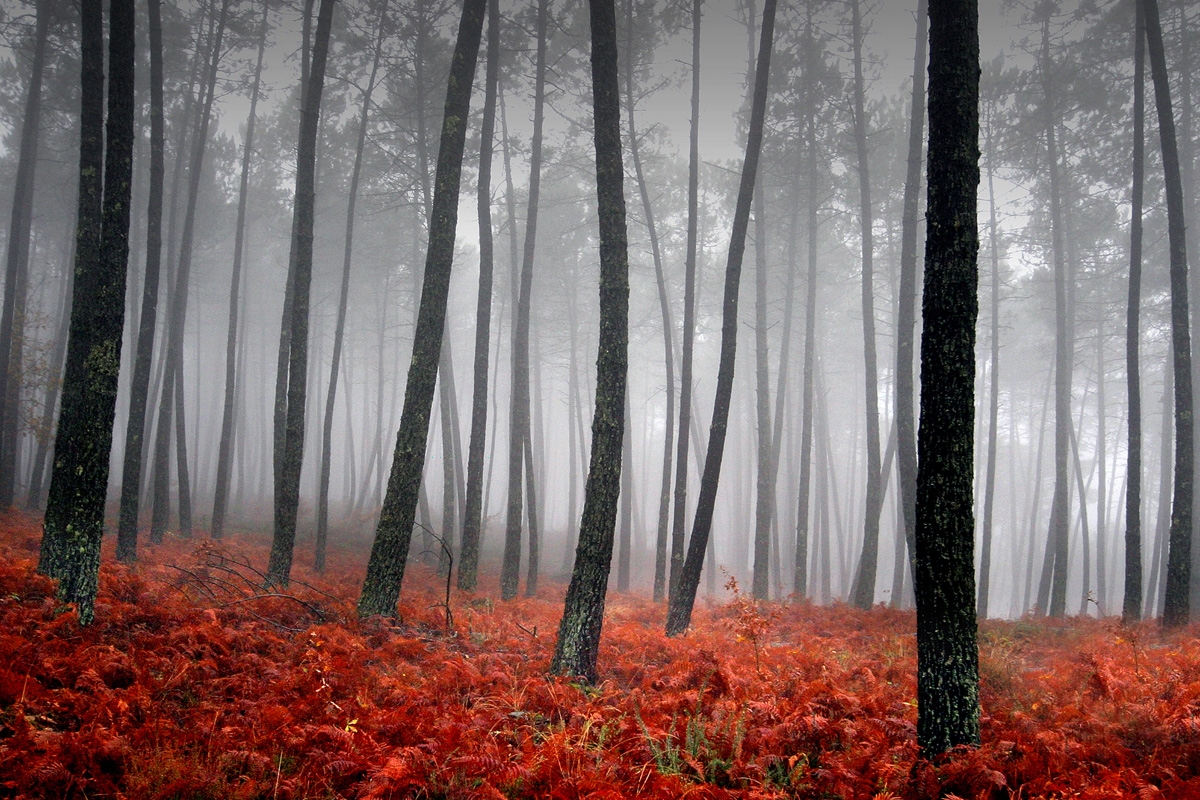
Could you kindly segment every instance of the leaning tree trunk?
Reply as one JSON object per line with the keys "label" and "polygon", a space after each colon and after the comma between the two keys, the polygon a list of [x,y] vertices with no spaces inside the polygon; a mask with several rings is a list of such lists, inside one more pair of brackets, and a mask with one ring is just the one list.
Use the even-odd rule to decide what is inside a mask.
{"label": "leaning tree trunk", "polygon": [[268,585],[286,587],[290,577],[298,512],[300,476],[303,458],[304,426],[307,385],[309,305],[313,257],[316,151],[320,109],[331,28],[334,0],[321,0],[302,108],[297,155],[297,170],[292,243],[288,269],[292,292],[289,322],[288,369],[285,420],[281,455],[277,454],[278,471],[274,495],[274,532],[266,579]]}
{"label": "leaning tree trunk", "polygon": [[150,178],[146,228],[147,244],[142,303],[131,387],[129,416],[126,429],[118,528],[117,558],[125,563],[136,560],[143,451],[157,314],[161,264],[164,173],[164,144],[163,51],[161,13],[161,0],[148,0],[150,62]]}
{"label": "leaning tree trunk", "polygon": [[625,8],[627,39],[625,58],[625,99],[630,151],[640,199],[645,217],[655,272],[655,279],[663,328],[666,407],[664,426],[665,435],[655,547],[654,600],[659,603],[666,593],[667,543],[671,495],[672,447],[675,424],[675,401],[674,356],[672,337],[672,325],[660,243],[649,191],[642,163],[638,136],[634,116],[635,107],[634,84],[634,11],[633,0],[626,0]]}
{"label": "leaning tree trunk", "polygon": [[1189,615],[1193,489],[1193,410],[1190,335],[1189,331],[1184,206],[1180,164],[1157,0],[1142,0],[1160,136],[1168,215],[1168,244],[1170,255],[1171,317],[1174,374],[1175,456],[1173,495],[1163,619],[1163,627],[1176,628],[1187,624]]}
{"label": "leaning tree trunk", "polygon": [[398,598],[415,517],[426,450],[431,409],[444,330],[454,246],[461,169],[473,76],[481,38],[487,0],[465,0],[450,72],[438,159],[427,255],[411,361],[393,463],[358,606],[358,615],[393,614]]}
{"label": "leaning tree trunk", "polygon": [[482,532],[484,456],[487,424],[487,391],[490,339],[490,328],[494,267],[494,248],[491,213],[491,174],[499,66],[499,0],[488,0],[487,61],[480,152],[477,204],[479,224],[480,272],[476,314],[476,331],[473,373],[472,416],[468,452],[466,498],[458,573],[458,587],[464,590],[472,590],[476,587],[479,550]]}
{"label": "leaning tree trunk", "polygon": [[530,156],[530,174],[527,217],[519,283],[519,293],[513,319],[512,366],[508,472],[508,496],[505,544],[501,578],[501,599],[509,600],[517,596],[521,551],[521,534],[523,506],[522,485],[522,471],[524,444],[529,426],[529,331],[530,299],[536,238],[541,170],[547,60],[547,31],[549,15],[549,0],[539,0],[537,14],[537,44],[533,128]]}
{"label": "leaning tree trunk", "polygon": [[620,488],[628,358],[628,252],[620,129],[618,58],[614,0],[590,0],[592,44],[591,57],[600,249],[600,322],[592,448],[576,557],[550,671],[559,675],[580,676],[591,683],[597,679],[596,667],[614,539],[614,529]]}
{"label": "leaning tree trunk", "polygon": [[232,456],[236,402],[237,354],[237,337],[239,318],[241,281],[246,223],[250,162],[253,146],[262,70],[268,27],[268,14],[269,2],[264,1],[259,32],[259,43],[243,150],[236,222],[232,271],[230,283],[226,345],[225,383],[211,529],[212,536],[219,539],[223,536],[232,467]]}
{"label": "leaning tree trunk", "polygon": [[671,598],[677,593],[679,577],[685,560],[685,531],[687,511],[689,436],[691,429],[692,381],[696,294],[696,267],[698,243],[699,127],[700,75],[700,42],[701,0],[692,0],[692,58],[691,113],[689,148],[686,251],[685,258],[685,284],[681,357],[679,424],[676,440],[677,445],[675,479],[673,494],[674,513],[672,523],[668,591]]}
{"label": "leaning tree trunk", "polygon": [[918,448],[916,555],[918,745],[923,756],[930,759],[957,745],[979,745],[980,712],[974,570],[973,447],[978,235],[977,190],[979,181],[978,118],[979,56],[977,0],[930,0],[929,141],[926,266],[921,353],[921,408]]}
{"label": "leaning tree trunk", "polygon": [[386,0],[382,0],[380,8],[372,66],[366,89],[363,95],[354,163],[352,170],[347,205],[342,272],[329,381],[325,406],[318,496],[315,565],[318,572],[324,572],[328,529],[328,501],[331,466],[332,432],[349,294],[355,214],[371,100],[380,64],[386,19]]}
{"label": "leaning tree trunk", "polygon": [[[107,126],[102,133],[102,100],[104,93],[102,12],[100,3],[84,3],[82,15],[82,93],[79,221],[74,299],[63,396],[39,570],[58,581],[58,598],[76,605],[81,625],[93,621],[104,520],[104,510],[119,371],[128,254],[134,132],[134,36],[135,12],[133,0],[111,0],[110,9],[109,72]],[[103,153],[104,186],[99,186],[100,162]]]}
{"label": "leaning tree trunk", "polygon": [[865,82],[862,65],[863,33],[859,0],[851,0],[853,49],[854,53],[854,126],[859,176],[861,245],[861,301],[863,321],[865,376],[867,470],[863,546],[851,598],[854,605],[860,608],[869,608],[874,601],[878,553],[879,530],[884,488],[881,466],[878,396],[877,353],[874,313],[873,236],[872,232],[873,214],[869,180],[868,125],[865,107]]}
{"label": "leaning tree trunk", "polygon": [[0,319],[0,508],[11,507],[15,495],[18,457],[20,402],[20,377],[23,322],[20,318],[18,294],[22,294],[27,275],[34,200],[34,181],[37,159],[41,109],[41,94],[48,37],[49,20],[52,10],[49,3],[37,3],[36,9],[35,45],[20,137],[5,269],[3,309]]}
{"label": "leaning tree trunk", "polygon": [[1143,601],[1142,582],[1141,488],[1142,478],[1142,424],[1140,368],[1140,311],[1143,233],[1144,157],[1145,142],[1144,121],[1145,42],[1144,35],[1144,5],[1135,2],[1135,58],[1133,112],[1132,202],[1130,228],[1130,261],[1125,343],[1126,357],[1128,420],[1127,466],[1125,520],[1125,576],[1122,617],[1126,623],[1140,620]]}
{"label": "leaning tree trunk", "polygon": [[775,0],[765,0],[749,130],[727,262],[723,304],[721,347],[713,416],[694,523],[685,561],[680,573],[678,591],[672,594],[669,603],[666,628],[667,635],[679,635],[688,629],[710,533],[725,441],[732,390],[737,328],[738,291],[750,211],[762,142],[776,6]]}

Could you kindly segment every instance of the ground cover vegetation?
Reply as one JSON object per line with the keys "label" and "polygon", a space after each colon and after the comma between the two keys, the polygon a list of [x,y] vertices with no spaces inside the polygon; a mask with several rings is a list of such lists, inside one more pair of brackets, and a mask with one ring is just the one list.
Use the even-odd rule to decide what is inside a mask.
{"label": "ground cover vegetation", "polygon": [[730,575],[724,596],[698,604],[690,633],[669,639],[662,632],[664,608],[638,592],[610,597],[595,686],[547,676],[565,585],[544,581],[536,596],[495,604],[499,569],[482,570],[479,592],[447,591],[432,562],[414,565],[395,619],[359,621],[354,611],[365,555],[334,548],[322,576],[298,562],[287,591],[261,590],[269,541],[237,533],[220,542],[174,538],[146,549],[135,567],[104,557],[94,624],[82,628],[72,607],[57,602],[51,582],[34,571],[41,529],[34,518],[9,512],[0,525],[0,797],[254,798],[616,797],[1183,797],[1200,789],[1200,653],[1193,629],[1164,632],[1158,624],[1084,618],[988,620],[979,627],[982,747],[958,750],[935,762],[920,760],[916,741],[915,618],[912,611],[755,602]]}

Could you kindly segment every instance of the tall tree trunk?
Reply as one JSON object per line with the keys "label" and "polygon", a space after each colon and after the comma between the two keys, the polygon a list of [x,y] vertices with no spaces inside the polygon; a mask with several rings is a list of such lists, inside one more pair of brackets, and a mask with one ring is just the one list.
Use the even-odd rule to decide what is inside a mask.
{"label": "tall tree trunk", "polygon": [[696,267],[698,244],[699,149],[700,71],[701,0],[692,0],[692,68],[687,205],[687,224],[685,266],[685,284],[681,357],[679,424],[676,440],[677,451],[675,462],[677,466],[673,494],[674,514],[672,522],[670,565],[668,577],[669,598],[675,597],[679,587],[679,579],[685,559],[685,529],[687,517],[688,459],[692,404],[692,381],[696,295]]}
{"label": "tall tree trunk", "polygon": [[713,416],[693,529],[686,558],[680,573],[678,591],[672,594],[669,603],[666,628],[667,635],[679,635],[688,629],[710,533],[726,435],[732,390],[737,328],[738,291],[751,205],[762,142],[776,6],[775,0],[765,0],[749,130],[727,262],[723,304],[721,348]]}
{"label": "tall tree trunk", "polygon": [[907,165],[903,199],[899,291],[897,311],[895,386],[894,398],[897,433],[899,496],[910,570],[913,566],[917,467],[914,412],[914,338],[917,287],[920,269],[918,258],[919,211],[925,104],[925,82],[928,36],[928,0],[919,0],[910,107]]}
{"label": "tall tree trunk", "polygon": [[1141,0],[1146,26],[1148,49],[1160,135],[1168,215],[1168,244],[1170,255],[1171,318],[1173,353],[1175,417],[1175,462],[1172,510],[1163,621],[1164,628],[1176,628],[1187,624],[1189,617],[1189,589],[1191,566],[1193,483],[1193,412],[1191,350],[1188,307],[1184,204],[1181,170],[1157,0]]}
{"label": "tall tree trunk", "polygon": [[1140,2],[1135,4],[1134,50],[1135,54],[1133,129],[1132,200],[1130,231],[1130,259],[1125,341],[1128,415],[1125,520],[1125,573],[1122,616],[1126,623],[1140,620],[1143,601],[1142,580],[1141,490],[1142,474],[1142,424],[1140,370],[1140,313],[1143,234],[1144,156],[1145,141],[1144,122],[1144,66],[1145,62],[1144,7]]}
{"label": "tall tree trunk", "polygon": [[861,297],[864,341],[866,420],[866,490],[863,547],[851,599],[858,608],[869,608],[874,601],[878,553],[879,528],[883,502],[878,391],[877,346],[875,337],[873,251],[873,213],[869,180],[868,121],[865,108],[865,81],[862,64],[863,30],[859,0],[851,0],[853,49],[854,53],[854,125],[860,189],[860,220],[862,247],[861,259],[862,279]]}
{"label": "tall tree trunk", "polygon": [[520,542],[523,507],[522,486],[523,445],[529,424],[529,323],[533,265],[535,251],[541,171],[547,61],[547,32],[549,17],[549,0],[539,0],[537,10],[537,50],[535,72],[533,132],[530,155],[530,177],[526,225],[516,309],[513,317],[509,451],[508,498],[504,555],[501,578],[501,598],[507,600],[515,597],[518,589],[521,551]]}
{"label": "tall tree trunk", "polygon": [[161,0],[148,0],[150,63],[150,174],[146,228],[146,268],[130,398],[130,408],[125,440],[118,528],[117,559],[130,563],[136,559],[143,452],[155,331],[157,326],[158,297],[161,268],[164,167],[164,144],[163,51],[161,13]]}
{"label": "tall tree trunk", "polygon": [[256,115],[268,26],[269,2],[264,1],[259,32],[259,43],[243,150],[236,222],[232,271],[230,283],[226,345],[225,382],[214,501],[211,525],[212,538],[222,538],[227,511],[234,435],[238,342],[241,279],[244,249],[251,154],[253,150]]}
{"label": "tall tree trunk", "polygon": [[[38,571],[59,580],[58,598],[76,605],[81,625],[93,621],[104,520],[104,510],[119,371],[128,254],[134,132],[134,37],[135,13],[133,0],[112,0],[110,5],[109,76],[106,129],[101,132],[104,89],[102,13],[100,2],[82,4],[82,88],[80,189],[75,292],[62,406]],[[99,185],[101,156],[103,162],[104,186]]]}
{"label": "tall tree trunk", "polygon": [[305,410],[307,387],[309,306],[313,257],[316,154],[320,109],[333,13],[334,0],[321,0],[299,128],[292,242],[288,273],[292,289],[291,317],[288,325],[290,337],[285,422],[281,455],[275,455],[279,465],[274,494],[274,532],[266,579],[268,585],[284,587],[288,585],[293,557],[299,500],[300,477],[303,458]]}
{"label": "tall tree trunk", "polygon": [[1098,473],[1097,480],[1098,489],[1096,531],[1096,570],[1097,592],[1095,599],[1099,616],[1107,616],[1107,572],[1106,561],[1108,549],[1107,538],[1108,504],[1109,500],[1107,480],[1107,419],[1104,347],[1105,339],[1104,320],[1102,316],[1097,322],[1097,446],[1096,461]]}
{"label": "tall tree trunk", "polygon": [[497,88],[499,75],[499,0],[488,0],[487,55],[478,183],[477,206],[479,226],[480,272],[476,314],[476,329],[473,374],[472,415],[468,454],[466,499],[458,573],[458,587],[464,590],[473,590],[476,585],[483,512],[483,477],[487,422],[487,392],[494,265],[494,253],[491,208],[491,177]]}
{"label": "tall tree trunk", "polygon": [[438,159],[428,248],[412,355],[393,463],[358,606],[359,616],[394,613],[406,562],[419,496],[428,436],[429,421],[444,330],[455,235],[461,169],[472,84],[481,38],[487,0],[465,0],[449,76]]}
{"label": "tall tree trunk", "polygon": [[[68,522],[80,513],[73,507],[79,500],[73,491],[65,491],[64,483],[78,477],[66,470],[67,464],[83,463],[95,469],[101,459],[91,458],[89,463],[83,461],[91,452],[79,449],[80,441],[64,437],[64,422],[86,432],[86,418],[75,409],[88,410],[85,404],[89,397],[78,384],[86,376],[87,336],[92,329],[86,326],[83,315],[94,310],[91,297],[86,299],[87,309],[79,308],[73,296],[71,330],[68,341],[68,359],[64,376],[63,409],[60,413],[51,476],[51,485],[37,571],[52,578],[64,579],[73,571],[81,574],[74,582],[84,581],[93,569],[92,565],[82,565],[82,573],[69,552],[72,539],[85,534],[81,528],[68,528]],[[102,6],[98,3],[86,3],[81,6],[80,27],[81,98],[79,178],[74,273],[87,279],[75,282],[72,295],[82,295],[82,284],[90,286],[96,278],[96,271],[80,269],[101,263],[101,221],[103,188],[101,182],[104,164],[104,70]],[[86,546],[76,553],[94,558],[98,572],[99,549],[98,541],[102,534],[102,500],[99,513],[86,507],[82,511],[96,520],[94,531],[81,540]],[[84,585],[78,593],[84,595],[95,592]],[[94,537],[98,542],[94,548],[86,545]],[[64,415],[69,406],[72,414]]]}
{"label": "tall tree trunk", "polygon": [[329,486],[331,466],[332,432],[338,380],[342,357],[352,261],[355,214],[371,102],[381,58],[387,10],[386,0],[381,1],[376,29],[377,33],[371,70],[363,96],[355,154],[348,195],[344,240],[343,264],[328,387],[324,415],[318,496],[315,565],[318,572],[324,572],[328,531]]}
{"label": "tall tree trunk", "polygon": [[988,619],[992,547],[999,398],[999,336],[1000,332],[999,311],[1000,277],[999,239],[994,181],[993,120],[990,107],[985,135],[987,154],[987,173],[989,200],[989,243],[991,266],[991,326],[988,427],[986,474],[980,547],[981,553],[978,583],[977,614],[980,619]]}
{"label": "tall tree trunk", "polygon": [[17,480],[23,323],[19,311],[24,299],[23,285],[27,277],[34,201],[34,189],[41,110],[41,92],[52,6],[48,3],[37,3],[34,49],[21,131],[6,258],[3,309],[0,315],[0,509],[13,505]]}
{"label": "tall tree trunk", "polygon": [[614,537],[615,518],[620,490],[628,358],[628,254],[620,128],[618,57],[614,0],[590,0],[590,14],[592,41],[591,58],[600,248],[600,323],[592,446],[577,552],[550,671],[557,674],[580,676],[591,682],[597,679],[596,665]]}
{"label": "tall tree trunk", "polygon": [[977,221],[979,44],[977,0],[930,0],[929,143],[926,261],[921,354],[921,408],[918,448],[916,555],[918,744],[924,757],[933,757],[957,745],[978,746],[980,733],[979,688],[973,545],[973,434],[978,235]]}

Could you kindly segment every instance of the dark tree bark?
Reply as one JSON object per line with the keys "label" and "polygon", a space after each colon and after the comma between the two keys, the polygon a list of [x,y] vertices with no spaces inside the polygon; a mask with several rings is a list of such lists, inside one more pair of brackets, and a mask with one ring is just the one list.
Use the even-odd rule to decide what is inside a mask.
{"label": "dark tree bark", "polygon": [[600,246],[600,327],[598,345],[595,410],[592,426],[592,447],[576,557],[550,671],[556,674],[581,677],[592,683],[598,678],[596,666],[612,553],[621,474],[628,359],[628,254],[620,123],[620,99],[617,38],[614,0],[590,0],[591,43],[591,66]]}
{"label": "dark tree bark", "polygon": [[[292,339],[291,325],[295,315],[293,310],[295,273],[292,257],[299,234],[297,227],[300,218],[294,213],[291,235],[292,251],[289,255],[289,266],[285,282],[279,345],[277,351],[276,375],[272,424],[272,472],[276,491],[284,482],[284,462],[286,453],[288,396],[291,356],[290,351]],[[312,55],[312,32],[311,21],[315,0],[304,0],[302,16],[300,95],[301,115],[307,106]]]}
{"label": "dark tree bark", "polygon": [[450,72],[439,152],[427,255],[411,361],[392,468],[358,607],[359,616],[394,613],[404,572],[418,500],[427,442],[430,415],[444,330],[456,226],[460,176],[473,78],[482,32],[487,0],[465,0]]}
{"label": "dark tree bark", "polygon": [[155,331],[157,326],[158,296],[161,270],[164,169],[164,144],[163,51],[161,13],[161,0],[148,0],[150,63],[150,178],[147,207],[145,276],[131,389],[129,418],[127,422],[122,477],[118,530],[117,559],[128,563],[136,559],[143,452]]}
{"label": "dark tree bark", "polygon": [[286,407],[282,455],[276,455],[278,470],[274,494],[274,532],[266,579],[269,585],[287,587],[293,556],[299,500],[299,488],[304,446],[304,425],[307,385],[309,305],[313,259],[316,153],[320,108],[335,0],[321,0],[301,114],[297,153],[297,167],[291,252],[289,259],[289,281],[292,285],[292,301],[290,309]]}
{"label": "dark tree bark", "polygon": [[[101,100],[104,94],[102,12],[100,2],[85,2],[82,7],[82,87],[80,197],[75,292],[63,396],[39,570],[57,580],[59,599],[76,604],[81,625],[93,621],[104,520],[104,509],[119,370],[128,254],[134,132],[134,0],[111,0],[110,11],[109,67],[107,125],[102,134]],[[103,152],[104,186],[99,185],[100,159]]]}
{"label": "dark tree bark", "polygon": [[692,0],[692,70],[687,203],[687,224],[685,266],[685,286],[681,356],[679,423],[676,441],[677,446],[675,480],[673,492],[674,515],[672,521],[670,563],[668,578],[668,591],[671,598],[677,593],[679,577],[685,558],[685,542],[687,506],[689,436],[691,431],[692,381],[696,294],[696,265],[698,244],[699,138],[701,0]]}
{"label": "dark tree bark", "polygon": [[669,600],[666,629],[667,635],[679,635],[688,629],[710,534],[726,434],[732,390],[737,327],[738,289],[763,132],[776,7],[776,0],[765,0],[748,137],[732,231],[726,271],[723,305],[721,347],[713,416],[694,523],[686,558],[680,573],[678,589]]}
{"label": "dark tree bark", "polygon": [[225,383],[211,529],[212,538],[222,538],[226,519],[232,466],[237,388],[238,333],[241,281],[243,262],[251,157],[253,146],[262,70],[268,27],[269,2],[264,0],[259,33],[259,43],[244,142],[239,189],[232,270],[230,285],[226,342]]}
{"label": "dark tree bark", "polygon": [[34,199],[34,183],[37,159],[41,109],[41,95],[50,19],[52,8],[50,3],[38,2],[36,6],[35,41],[19,145],[5,267],[3,311],[0,315],[0,509],[13,505],[16,490],[19,434],[23,314],[19,313],[24,302],[24,287],[27,278]]}
{"label": "dark tree bark", "polygon": [[386,0],[382,0],[376,25],[376,38],[371,70],[363,96],[355,154],[349,189],[344,240],[343,263],[329,380],[325,405],[318,494],[315,554],[315,566],[318,572],[324,572],[328,532],[329,496],[333,424],[339,374],[341,365],[348,300],[353,249],[355,214],[372,95],[375,87],[382,52],[387,8]]}
{"label": "dark tree bark", "polygon": [[910,110],[907,166],[903,199],[899,286],[897,311],[895,383],[894,399],[897,437],[897,468],[902,520],[910,570],[913,566],[917,467],[914,404],[915,390],[913,376],[915,339],[914,335],[917,287],[920,279],[920,266],[918,262],[919,206],[924,133],[925,95],[925,79],[927,60],[928,28],[928,0],[919,0]]}
{"label": "dark tree bark", "polygon": [[476,314],[476,331],[473,373],[472,414],[468,453],[466,499],[458,573],[458,587],[464,590],[473,590],[476,586],[483,511],[483,477],[487,422],[487,392],[490,340],[490,329],[494,268],[494,247],[491,212],[491,174],[500,52],[498,0],[488,0],[487,53],[477,201],[479,228],[480,272]]}
{"label": "dark tree bark", "polygon": [[1125,522],[1125,575],[1122,617],[1128,623],[1140,620],[1143,601],[1142,537],[1141,532],[1142,432],[1140,364],[1140,314],[1142,265],[1145,140],[1144,120],[1145,116],[1145,59],[1144,6],[1135,2],[1134,57],[1132,187],[1130,234],[1130,258],[1125,340],[1128,414]]}
{"label": "dark tree bark", "polygon": [[521,534],[523,507],[522,481],[523,445],[530,425],[529,374],[529,323],[533,268],[536,240],[541,171],[547,61],[547,31],[549,20],[549,0],[539,0],[537,10],[537,44],[533,128],[530,155],[530,175],[526,226],[519,281],[519,291],[513,318],[511,365],[511,392],[508,471],[508,496],[505,544],[501,578],[502,599],[514,599],[518,590],[521,552]]}
{"label": "dark tree bark", "polygon": [[1193,489],[1193,409],[1191,351],[1188,304],[1184,206],[1181,170],[1157,0],[1141,0],[1146,25],[1147,43],[1159,127],[1166,193],[1168,222],[1168,244],[1170,256],[1171,314],[1174,380],[1175,458],[1173,496],[1163,617],[1163,627],[1176,628],[1187,624],[1189,617]]}
{"label": "dark tree bark", "polygon": [[870,608],[874,601],[878,554],[879,529],[883,500],[878,392],[877,349],[875,330],[873,251],[873,214],[869,176],[868,127],[865,105],[865,83],[862,64],[863,30],[859,0],[851,0],[853,49],[854,53],[854,127],[860,187],[861,268],[862,272],[861,295],[864,342],[866,421],[866,487],[863,546],[850,601],[859,608]]}
{"label": "dark tree bark", "polygon": [[958,745],[978,745],[980,716],[973,549],[974,529],[972,491],[978,235],[977,223],[979,46],[977,0],[930,0],[929,143],[926,259],[921,354],[921,408],[918,448],[917,524],[915,532],[918,671],[918,744],[924,757],[932,757]]}

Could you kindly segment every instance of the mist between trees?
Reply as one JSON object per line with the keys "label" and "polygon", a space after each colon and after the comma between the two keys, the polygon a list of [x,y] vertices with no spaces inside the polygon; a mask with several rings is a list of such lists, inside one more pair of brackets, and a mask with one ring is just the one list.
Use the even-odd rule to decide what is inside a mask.
{"label": "mist between trees", "polygon": [[[741,290],[732,402],[701,592],[719,593],[727,571],[763,597],[912,605],[912,582],[897,471],[904,460],[895,411],[903,220],[912,96],[915,9],[880,2],[791,2],[778,9],[756,192]],[[1134,124],[1134,3],[1120,0],[1090,4],[1040,2],[984,11],[980,111],[979,300],[975,394],[975,510],[982,614],[1119,614],[1126,594],[1126,500],[1131,495],[1127,346]],[[500,573],[508,529],[508,582],[569,579],[584,498],[596,382],[599,263],[587,5],[566,0],[501,3],[496,48],[481,47],[466,132],[454,262],[411,555],[458,569],[467,502],[481,248],[494,250],[480,494],[480,572]],[[276,380],[296,196],[297,134],[312,37],[319,35],[315,3],[216,1],[161,4],[163,92],[162,262],[137,486],[142,534],[200,536],[219,531],[271,534],[275,523]],[[327,547],[369,550],[392,466],[427,254],[446,87],[462,9],[438,0],[343,0],[333,5],[315,145],[311,270],[296,558],[314,560],[318,526],[327,525]],[[693,313],[685,313],[693,6],[673,0],[616,0],[616,26],[629,251],[628,396],[613,581],[620,590],[672,592],[677,474],[686,469],[683,529],[689,532],[708,440],[720,340],[725,262],[741,168],[761,13],[752,0],[702,4],[698,124],[705,133],[697,171]],[[7,369],[0,439],[0,501],[39,509],[47,492],[76,246],[80,15],[75,3],[4,3],[0,102],[7,125],[0,168],[7,265],[0,346]],[[1176,472],[1169,237],[1158,120],[1151,105],[1146,117],[1139,353],[1142,600],[1131,613],[1163,614]],[[109,486],[109,517],[117,515],[148,256],[152,105],[147,6],[138,3],[130,261]],[[1195,231],[1197,12],[1192,3],[1161,2],[1162,55],[1174,105],[1183,217]],[[498,59],[487,245],[479,234],[477,193],[485,72]],[[688,408],[680,407],[680,375],[690,378]],[[527,333],[513,321],[527,307]]]}

